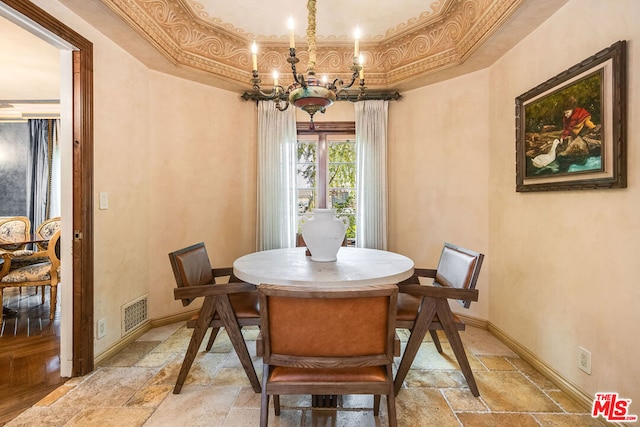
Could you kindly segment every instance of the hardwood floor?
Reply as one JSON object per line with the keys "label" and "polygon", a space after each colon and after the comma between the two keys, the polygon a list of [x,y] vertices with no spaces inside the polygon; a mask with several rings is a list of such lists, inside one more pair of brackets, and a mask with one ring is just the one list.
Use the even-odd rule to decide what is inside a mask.
{"label": "hardwood floor", "polygon": [[0,327],[0,388],[0,425],[3,425],[37,402],[65,381],[60,375],[60,361],[59,357],[60,347],[59,331],[60,325],[60,309],[58,303],[54,321],[49,321],[49,287],[45,291],[45,303],[42,305],[42,296],[40,287],[37,293],[35,288],[23,288],[21,293],[17,288],[5,289],[3,301],[4,305],[19,312],[16,318],[4,318]]}

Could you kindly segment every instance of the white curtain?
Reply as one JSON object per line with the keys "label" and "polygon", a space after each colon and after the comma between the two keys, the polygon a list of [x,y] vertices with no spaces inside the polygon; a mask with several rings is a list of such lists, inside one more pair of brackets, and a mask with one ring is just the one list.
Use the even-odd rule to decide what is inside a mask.
{"label": "white curtain", "polygon": [[356,246],[360,247],[387,250],[387,125],[388,117],[388,101],[376,100],[356,102],[355,108],[357,176],[356,183],[357,202],[356,235]]}
{"label": "white curtain", "polygon": [[61,172],[60,155],[59,132],[60,120],[54,120],[55,130],[53,134],[53,141],[51,167],[51,183],[49,209],[49,218],[57,217],[61,216]]}
{"label": "white curtain", "polygon": [[295,116],[295,110],[292,105],[286,110],[282,112],[276,109],[273,101],[260,101],[258,107],[258,180],[257,225],[257,250],[264,250],[295,246],[296,216],[296,144],[297,138]]}
{"label": "white curtain", "polygon": [[49,167],[50,153],[49,148],[50,136],[49,129],[50,121],[43,119],[31,119],[28,121],[29,129],[29,149],[27,155],[27,164],[28,166],[26,178],[27,204],[27,215],[31,223],[34,231],[47,217],[47,211],[49,188],[49,183],[50,171]]}

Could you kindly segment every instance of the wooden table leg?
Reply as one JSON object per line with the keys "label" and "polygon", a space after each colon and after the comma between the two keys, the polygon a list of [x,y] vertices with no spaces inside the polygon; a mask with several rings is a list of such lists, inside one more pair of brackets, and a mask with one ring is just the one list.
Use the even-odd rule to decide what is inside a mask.
{"label": "wooden table leg", "polygon": [[222,323],[226,329],[233,346],[238,356],[248,378],[253,388],[256,393],[261,393],[261,386],[257,376],[251,359],[234,312],[228,295],[221,295],[217,297],[216,308],[219,313]]}
{"label": "wooden table leg", "polygon": [[404,380],[410,368],[422,342],[427,332],[436,312],[436,303],[434,298],[423,298],[419,313],[416,319],[400,363],[394,382],[394,390],[396,397],[402,386]]}
{"label": "wooden table leg", "polygon": [[312,395],[312,407],[317,408],[337,408],[338,404],[337,399],[338,401],[338,395]]}
{"label": "wooden table leg", "polygon": [[192,334],[190,342],[181,367],[173,392],[175,394],[179,394],[194,360],[216,310],[216,296],[206,296],[199,313],[197,322]]}

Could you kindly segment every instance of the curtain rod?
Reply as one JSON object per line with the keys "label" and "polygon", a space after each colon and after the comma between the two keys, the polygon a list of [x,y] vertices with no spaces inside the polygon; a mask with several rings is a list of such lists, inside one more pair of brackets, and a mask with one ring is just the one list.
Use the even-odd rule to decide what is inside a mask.
{"label": "curtain rod", "polygon": [[[355,91],[343,91],[337,95],[337,101],[348,101],[355,102],[361,100],[385,100],[389,101],[398,100],[402,97],[399,92],[386,92],[382,91],[378,92],[370,92],[368,91],[364,94],[357,90]],[[255,101],[268,100],[271,99],[257,92],[246,92],[241,96],[244,101]],[[286,94],[282,94],[281,100],[286,101]]]}

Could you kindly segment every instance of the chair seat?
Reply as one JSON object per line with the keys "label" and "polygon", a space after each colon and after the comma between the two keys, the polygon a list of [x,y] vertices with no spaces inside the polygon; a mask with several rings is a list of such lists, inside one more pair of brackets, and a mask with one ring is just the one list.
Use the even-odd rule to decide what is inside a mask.
{"label": "chair seat", "polygon": [[305,368],[278,366],[274,366],[271,372],[269,382],[329,382],[333,383],[340,382],[383,382],[387,381],[386,371],[384,366],[359,367],[355,368],[335,368],[331,369],[323,368]]}
{"label": "chair seat", "polygon": [[257,291],[252,291],[250,292],[243,292],[232,294],[229,296],[231,304],[235,312],[238,319],[247,318],[260,318],[259,301],[259,296]]}
{"label": "chair seat", "polygon": [[11,271],[0,280],[1,283],[7,283],[30,282],[51,280],[50,272],[51,268],[51,262],[48,261],[29,265]]}
{"label": "chair seat", "polygon": [[[397,315],[397,320],[399,323],[404,322],[414,322],[417,316],[422,297],[403,293],[398,294]],[[455,323],[458,330],[465,330],[465,324],[456,314],[452,312],[452,315]],[[432,321],[432,326],[439,326],[439,320],[436,313]]]}

